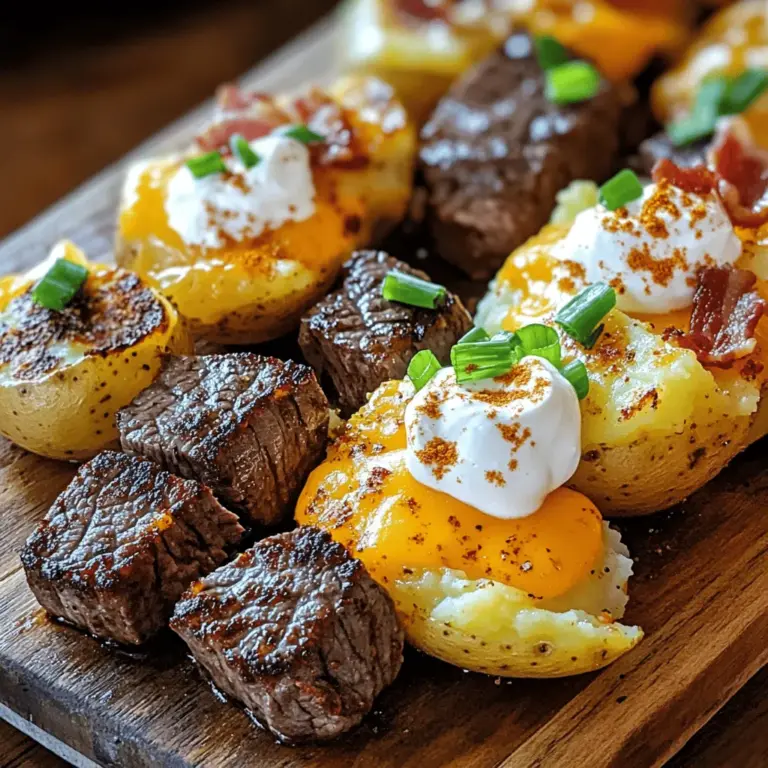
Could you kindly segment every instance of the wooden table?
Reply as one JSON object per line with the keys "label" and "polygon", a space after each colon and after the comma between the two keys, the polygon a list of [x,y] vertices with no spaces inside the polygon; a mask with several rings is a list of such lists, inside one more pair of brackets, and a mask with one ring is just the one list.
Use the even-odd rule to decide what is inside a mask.
{"label": "wooden table", "polygon": [[[46,56],[0,74],[0,101],[3,105],[3,119],[0,123],[0,146],[15,148],[4,159],[5,182],[0,193],[0,235],[5,234],[208,95],[218,82],[234,77],[330,9],[335,0],[265,0],[251,3],[220,2],[211,10],[200,9],[175,21],[167,19],[149,36],[139,26],[121,39],[102,47],[94,45]],[[673,761],[674,768],[759,767],[768,765],[768,670],[751,681]],[[0,766],[51,767],[65,763],[6,724],[0,722]]]}

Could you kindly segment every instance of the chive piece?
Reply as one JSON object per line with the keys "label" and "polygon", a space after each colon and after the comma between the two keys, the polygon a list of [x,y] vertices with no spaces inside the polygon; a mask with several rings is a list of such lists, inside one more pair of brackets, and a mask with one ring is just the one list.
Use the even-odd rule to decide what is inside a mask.
{"label": "chive piece", "polygon": [[564,63],[568,60],[568,53],[564,46],[555,38],[550,35],[540,35],[535,37],[534,44],[537,59],[540,67],[544,70],[548,70],[556,67]]}
{"label": "chive piece", "polygon": [[313,131],[306,124],[297,124],[286,129],[283,133],[283,135],[305,144],[321,142],[325,142],[325,137]]}
{"label": "chive piece", "polygon": [[722,101],[721,114],[739,114],[749,107],[768,87],[768,70],[760,69],[747,69],[740,75],[732,80],[727,88]]}
{"label": "chive piece", "polygon": [[480,327],[474,327],[458,340],[458,344],[472,343],[479,342],[488,341],[490,337],[484,329]]}
{"label": "chive piece", "polygon": [[599,191],[599,202],[607,209],[613,211],[642,196],[643,192],[643,187],[635,173],[629,169],[623,169],[602,185]]}
{"label": "chive piece", "polygon": [[454,345],[451,351],[451,362],[455,370],[457,382],[461,383],[495,377],[507,373],[518,360],[515,350],[507,341],[486,341]]}
{"label": "chive piece", "polygon": [[382,287],[382,296],[387,300],[429,309],[433,309],[445,298],[446,290],[443,286],[411,276],[393,269],[386,275]]}
{"label": "chive piece", "polygon": [[234,134],[230,139],[230,147],[233,155],[239,159],[248,170],[261,162],[261,158],[251,147],[244,137],[240,134]]}
{"label": "chive piece", "polygon": [[721,114],[730,82],[729,78],[721,75],[708,78],[701,85],[697,94],[695,103],[691,114],[667,126],[667,133],[675,146],[682,146],[707,137],[714,132],[717,119]]}
{"label": "chive piece", "polygon": [[59,257],[35,288],[32,293],[33,300],[40,305],[50,310],[61,311],[70,303],[87,278],[88,270],[83,266]]}
{"label": "chive piece", "polygon": [[554,328],[541,324],[530,324],[518,330],[516,334],[522,347],[523,356],[536,356],[546,359],[555,366],[559,368],[561,363],[561,348],[559,336]]}
{"label": "chive piece", "polygon": [[589,394],[589,381],[586,367],[582,361],[578,360],[574,360],[564,366],[561,370],[562,375],[570,382],[576,392],[578,399],[582,400]]}
{"label": "chive piece", "polygon": [[199,179],[217,173],[226,172],[227,168],[219,151],[213,151],[187,160],[186,165],[195,178]]}
{"label": "chive piece", "polygon": [[546,71],[546,96],[552,102],[560,105],[585,101],[595,96],[600,88],[600,75],[593,65],[579,60],[567,62]]}
{"label": "chive piece", "polygon": [[602,326],[597,327],[601,321],[616,304],[616,294],[614,288],[602,283],[597,283],[589,286],[558,311],[555,321],[568,335],[587,348],[593,347],[602,331]]}
{"label": "chive piece", "polygon": [[440,363],[432,351],[428,350],[420,350],[411,360],[407,369],[407,375],[414,385],[417,392],[424,387],[441,368]]}

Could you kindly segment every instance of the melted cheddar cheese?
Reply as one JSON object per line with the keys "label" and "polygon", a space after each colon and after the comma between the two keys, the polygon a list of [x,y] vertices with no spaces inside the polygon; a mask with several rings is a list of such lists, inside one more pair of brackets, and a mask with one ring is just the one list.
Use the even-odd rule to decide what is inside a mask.
{"label": "melted cheddar cheese", "polygon": [[322,527],[366,564],[373,578],[386,585],[414,571],[447,568],[463,571],[469,579],[485,578],[512,586],[540,599],[563,595],[588,576],[603,553],[603,524],[597,508],[582,494],[563,488],[551,493],[537,512],[525,518],[506,520],[490,517],[450,496],[418,483],[406,469],[404,411],[414,392],[410,383],[393,381],[382,384],[359,413],[352,417],[343,433],[330,448],[326,461],[311,474],[295,512],[298,523]]}

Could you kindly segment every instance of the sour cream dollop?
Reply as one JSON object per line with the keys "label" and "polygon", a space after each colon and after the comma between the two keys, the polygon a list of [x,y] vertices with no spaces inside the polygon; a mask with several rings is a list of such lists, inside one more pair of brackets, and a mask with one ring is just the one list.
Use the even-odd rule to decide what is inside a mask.
{"label": "sour cream dollop", "polygon": [[528,356],[505,376],[463,384],[457,383],[453,368],[443,368],[415,395],[406,408],[405,421],[407,440],[406,466],[416,480],[472,506],[493,517],[507,519],[526,517],[539,509],[547,495],[568,481],[578,467],[581,451],[581,415],[577,396],[571,384],[545,359]]}
{"label": "sour cream dollop", "polygon": [[642,197],[615,211],[610,211],[599,205],[581,212],[576,218],[568,234],[554,246],[553,253],[558,259],[576,262],[584,266],[586,282],[604,282],[616,288],[618,309],[632,313],[665,313],[689,307],[692,303],[700,268],[733,265],[741,254],[741,243],[719,198],[714,193],[699,196],[662,182],[645,187]]}
{"label": "sour cream dollop", "polygon": [[278,228],[289,221],[304,221],[315,213],[315,191],[308,147],[298,141],[278,134],[250,141],[251,148],[262,160],[254,166],[247,169],[236,157],[225,160],[230,173],[218,173],[196,179],[187,166],[183,163],[168,182],[165,207],[170,227],[178,233],[186,244],[210,248],[221,248],[228,238],[238,243],[260,236],[265,230]]}

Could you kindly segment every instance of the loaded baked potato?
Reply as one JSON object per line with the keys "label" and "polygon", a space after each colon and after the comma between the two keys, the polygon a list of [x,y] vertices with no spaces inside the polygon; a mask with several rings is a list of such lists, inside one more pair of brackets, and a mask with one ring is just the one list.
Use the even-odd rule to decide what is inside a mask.
{"label": "loaded baked potato", "polygon": [[[82,460],[93,456],[116,440],[115,413],[156,379],[164,353],[191,353],[192,341],[175,307],[158,293],[144,284],[136,275],[113,267],[89,263],[82,252],[69,242],[61,242],[52,251],[48,260],[27,274],[0,278],[0,434],[30,451],[53,459]],[[40,305],[33,296],[35,287],[59,259],[87,268],[87,278],[70,304],[58,312]]]}
{"label": "loaded baked potato", "polygon": [[273,98],[260,93],[245,93],[232,86],[222,88],[213,122],[198,138],[196,146],[179,155],[139,163],[127,174],[119,215],[116,254],[118,263],[135,271],[176,303],[196,337],[229,344],[257,343],[276,337],[296,326],[303,312],[325,293],[351,250],[369,243],[403,216],[410,196],[416,134],[388,85],[370,78],[346,78],[326,92],[315,89],[302,96]]}
{"label": "loaded baked potato", "polygon": [[[592,348],[587,348],[560,331],[565,356],[585,361],[591,388],[582,405],[582,459],[570,485],[591,497],[605,515],[636,515],[654,512],[676,504],[716,475],[737,453],[768,432],[766,382],[768,355],[768,318],[759,319],[747,353],[725,364],[700,362],[695,351],[683,345],[693,316],[690,304],[669,311],[652,314],[614,309],[605,319],[604,331]],[[589,282],[583,265],[572,261],[573,241],[566,239],[581,215],[613,216],[597,204],[597,187],[581,182],[564,192],[551,224],[510,256],[479,306],[476,322],[491,332],[514,329],[533,321],[546,322]],[[742,247],[734,267],[757,273],[754,290],[768,300],[768,256],[753,231],[736,228]],[[691,270],[695,265],[683,247],[678,254],[665,238],[659,243],[669,259],[656,261],[645,251],[637,251],[638,269],[659,269],[658,280],[675,281],[675,259],[688,260]],[[623,234],[619,230],[615,241],[595,241],[605,260],[616,243],[633,257],[635,252],[627,243],[631,236],[629,222]],[[708,265],[726,249],[706,232],[689,241],[712,249],[704,258]],[[682,290],[693,292],[694,279],[688,276]],[[644,222],[652,227],[658,224],[658,212]],[[638,300],[657,287],[649,282]],[[680,219],[680,228],[687,228],[686,211]],[[694,236],[695,223],[686,236]]]}

